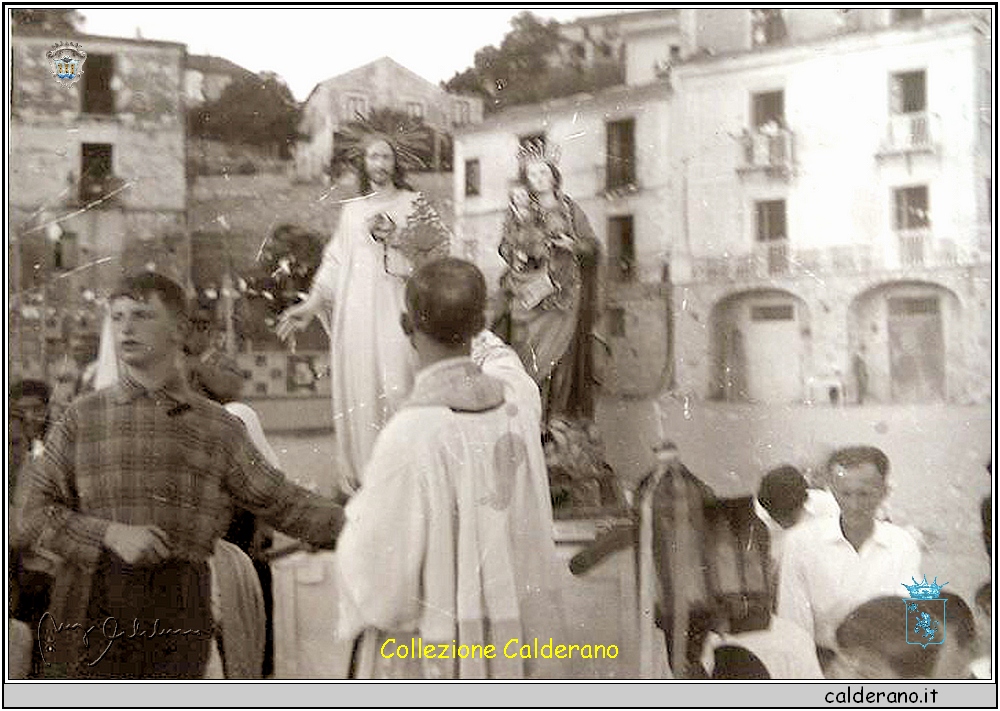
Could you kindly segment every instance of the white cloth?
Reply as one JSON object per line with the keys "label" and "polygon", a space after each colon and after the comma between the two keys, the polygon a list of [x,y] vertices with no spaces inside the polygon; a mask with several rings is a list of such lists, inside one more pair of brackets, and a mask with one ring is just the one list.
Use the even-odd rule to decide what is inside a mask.
{"label": "white cloth", "polygon": [[770,626],[764,630],[732,634],[722,634],[710,632],[706,640],[701,661],[710,675],[714,669],[714,651],[725,644],[743,647],[757,656],[768,670],[771,679],[824,679],[813,640],[799,625],[777,616],[772,616]]}
{"label": "white cloth", "polygon": [[839,518],[840,509],[833,494],[824,489],[809,488],[807,492],[807,498],[803,505],[803,513],[795,524],[787,529],[783,527],[774,520],[755,496],[753,500],[754,511],[758,517],[765,525],[769,532],[769,546],[772,569],[772,573],[777,575],[780,565],[785,539],[788,533],[819,518]]}
{"label": "white cloth", "polygon": [[239,402],[231,402],[224,405],[226,410],[240,419],[243,423],[252,442],[265,458],[267,462],[276,468],[280,468],[279,460],[266,438],[260,421],[255,411],[246,404]]}
{"label": "white cloth", "polygon": [[857,551],[845,538],[840,528],[839,517],[828,517],[816,520],[790,533],[786,538],[779,579],[777,609],[778,615],[799,625],[814,638],[818,645],[836,649],[835,635],[837,626],[860,603],[884,595],[906,595],[901,583],[922,575],[920,550],[911,535],[898,526],[880,521],[875,522],[872,534]]}
{"label": "white cloth", "polygon": [[99,390],[112,385],[118,382],[119,369],[114,340],[109,307],[105,312],[100,336],[98,356],[96,364],[93,382],[93,390]]}
{"label": "white cloth", "polygon": [[447,359],[424,369],[417,376],[413,394],[382,432],[372,454],[360,492],[347,505],[345,526],[336,548],[341,599],[339,637],[351,639],[364,629],[396,633],[366,636],[365,646],[391,635],[405,645],[413,636],[433,643],[496,644],[496,660],[468,659],[446,664],[420,662],[406,669],[399,659],[385,660],[373,654],[373,675],[484,678],[558,675],[558,671],[522,659],[506,659],[501,651],[508,639],[558,639],[562,631],[549,489],[540,438],[541,405],[538,391],[514,352],[490,334],[481,335],[473,351],[484,373],[468,358]]}
{"label": "white cloth", "polygon": [[391,216],[396,225],[403,225],[418,194],[402,190],[389,201],[375,196],[359,198],[344,203],[337,229],[325,248],[321,264],[314,278],[313,291],[318,291],[325,304],[326,323],[331,345],[331,380],[334,433],[338,461],[335,469],[341,480],[337,482],[342,490],[351,491],[357,488],[377,436],[411,389],[416,368],[415,354],[400,325],[400,316],[404,309],[404,279],[386,272],[384,247],[370,235],[370,219],[383,211]]}

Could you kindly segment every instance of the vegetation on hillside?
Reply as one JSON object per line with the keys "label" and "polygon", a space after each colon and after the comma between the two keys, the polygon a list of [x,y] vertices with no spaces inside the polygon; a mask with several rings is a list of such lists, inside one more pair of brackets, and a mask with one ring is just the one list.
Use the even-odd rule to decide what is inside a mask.
{"label": "vegetation on hillside", "polygon": [[513,105],[537,103],[549,99],[584,92],[590,92],[623,82],[623,69],[620,62],[616,60],[588,66],[581,63],[575,66],[550,66],[549,59],[565,40],[559,32],[560,24],[554,20],[543,21],[528,11],[519,14],[511,20],[511,30],[504,37],[499,48],[491,45],[482,48],[475,53],[473,66],[457,73],[441,86],[449,92],[478,96],[484,99],[484,111],[491,113]]}

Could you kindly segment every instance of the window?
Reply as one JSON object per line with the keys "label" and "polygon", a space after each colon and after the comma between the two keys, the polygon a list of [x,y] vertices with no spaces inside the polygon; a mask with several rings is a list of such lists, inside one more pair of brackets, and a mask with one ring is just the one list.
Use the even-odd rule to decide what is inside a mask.
{"label": "window", "polygon": [[927,107],[926,102],[926,76],[924,70],[895,73],[891,76],[891,84],[890,109],[893,114],[904,114],[925,112]]}
{"label": "window", "polygon": [[669,55],[671,63],[677,64],[681,59],[681,47],[678,45],[670,45],[669,50]]}
{"label": "window", "polygon": [[355,120],[358,116],[367,117],[368,113],[368,101],[367,97],[360,95],[350,95],[346,97],[345,106],[345,119],[349,121]]}
{"label": "window", "polygon": [[752,102],[753,126],[757,129],[769,124],[774,124],[780,127],[784,127],[784,102],[783,91],[779,90],[752,94]]}
{"label": "window", "polygon": [[783,321],[794,320],[794,304],[778,304],[776,305],[755,305],[751,307],[751,321]]}
{"label": "window", "polygon": [[608,237],[611,278],[616,281],[632,281],[635,276],[635,251],[633,227],[633,220],[632,215],[608,217]]}
{"label": "window", "polygon": [[787,33],[783,17],[780,9],[751,9],[752,47],[763,46],[778,43],[786,38]]}
{"label": "window", "polygon": [[457,100],[454,104],[454,121],[456,125],[464,125],[471,122],[471,106],[469,101],[465,100]]}
{"label": "window", "polygon": [[610,190],[636,184],[635,163],[635,120],[629,119],[607,123],[606,182],[606,187]]}
{"label": "window", "polygon": [[892,24],[900,24],[915,21],[920,21],[923,17],[923,8],[898,8],[892,10]]}
{"label": "window", "polygon": [[929,192],[927,186],[915,186],[894,189],[894,228],[899,231],[922,229],[930,227],[929,210]]}
{"label": "window", "polygon": [[115,98],[112,86],[112,81],[114,74],[114,56],[108,55],[89,54],[87,58],[83,75],[82,108],[83,113],[111,115],[115,113]]}
{"label": "window", "polygon": [[424,107],[422,103],[418,102],[406,102],[406,112],[409,117],[415,119],[424,119]]}
{"label": "window", "polygon": [[913,315],[936,314],[940,313],[940,306],[938,297],[934,296],[928,297],[896,297],[888,299],[889,314],[894,315]]}
{"label": "window", "polygon": [[80,192],[79,197],[81,201],[88,202],[98,199],[107,192],[109,180],[113,177],[112,144],[82,144],[81,152]]}
{"label": "window", "polygon": [[756,237],[758,242],[771,242],[787,239],[786,218],[786,208],[784,200],[772,200],[768,201],[761,201],[756,203],[756,212],[757,232]]}
{"label": "window", "polygon": [[71,270],[77,267],[79,262],[78,237],[76,233],[63,231],[54,245],[54,266],[56,270],[64,271]]}
{"label": "window", "polygon": [[480,163],[479,159],[471,159],[465,161],[465,196],[478,196],[480,193]]}

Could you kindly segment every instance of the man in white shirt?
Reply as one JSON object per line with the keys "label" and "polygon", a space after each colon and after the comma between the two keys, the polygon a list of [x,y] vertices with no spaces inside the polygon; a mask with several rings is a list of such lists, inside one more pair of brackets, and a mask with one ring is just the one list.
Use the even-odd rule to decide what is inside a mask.
{"label": "man in white shirt", "polygon": [[755,513],[768,529],[770,542],[770,554],[773,574],[777,580],[784,543],[787,533],[818,518],[839,516],[839,506],[831,493],[823,489],[809,488],[805,478],[795,466],[783,465],[770,470],[762,479],[753,503]]}
{"label": "man in white shirt", "polygon": [[402,325],[418,355],[419,368],[411,395],[378,436],[360,491],[347,505],[347,524],[336,549],[340,595],[339,638],[352,639],[364,633],[355,658],[355,677],[396,678],[510,678],[569,675],[566,660],[551,666],[534,654],[521,658],[521,644],[559,642],[561,630],[551,506],[540,431],[541,405],[538,390],[513,351],[483,329],[486,288],[481,272],[469,262],[448,258],[425,265],[408,281]]}
{"label": "man in white shirt", "polygon": [[827,465],[833,494],[842,511],[840,517],[819,518],[790,532],[785,542],[778,587],[777,614],[799,625],[814,637],[822,664],[829,660],[829,650],[836,650],[836,629],[841,620],[862,602],[883,595],[902,595],[901,583],[920,576],[921,555],[917,543],[909,533],[894,524],[875,520],[875,514],[885,496],[889,463],[885,454],[876,447],[856,446],[837,450],[830,458]]}

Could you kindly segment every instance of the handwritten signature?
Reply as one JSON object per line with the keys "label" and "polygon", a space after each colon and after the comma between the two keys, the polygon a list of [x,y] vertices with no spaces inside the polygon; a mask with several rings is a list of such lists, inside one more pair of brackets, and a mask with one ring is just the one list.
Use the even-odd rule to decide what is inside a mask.
{"label": "handwritten signature", "polygon": [[38,642],[43,662],[48,666],[50,662],[45,658],[47,653],[51,655],[56,652],[55,635],[72,631],[83,631],[82,641],[85,648],[90,649],[90,634],[97,629],[107,643],[101,651],[99,656],[87,665],[94,666],[102,660],[116,640],[123,638],[130,639],[140,638],[151,639],[169,636],[179,636],[202,635],[211,636],[211,632],[205,632],[199,629],[161,628],[159,618],[154,620],[151,629],[144,629],[140,621],[134,617],[131,631],[119,626],[118,620],[112,616],[105,618],[103,623],[86,626],[79,622],[69,623],[57,622],[49,612],[45,612],[40,619],[38,625]]}

